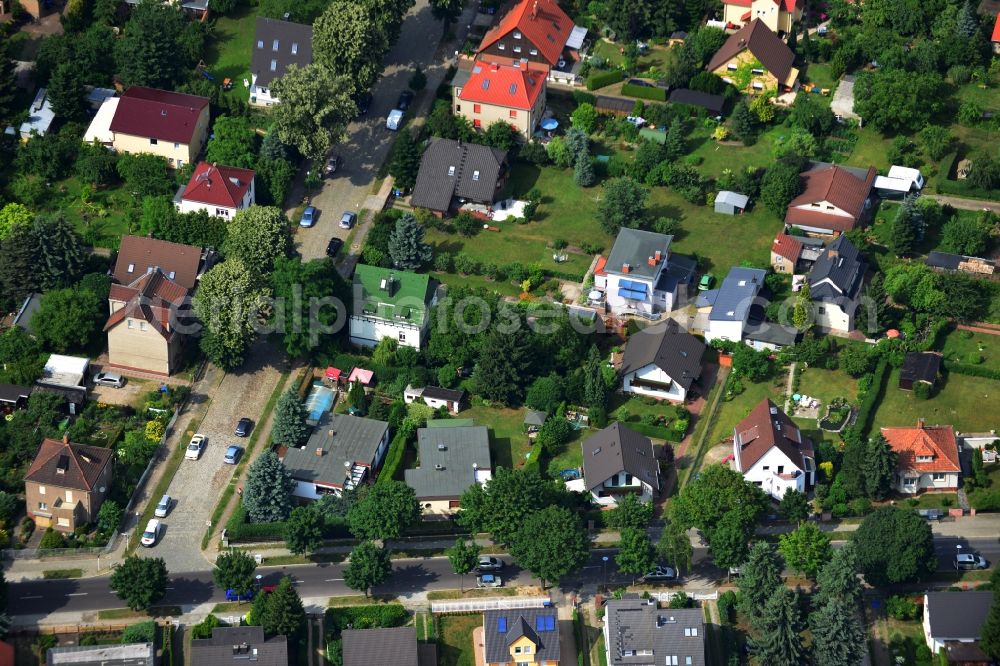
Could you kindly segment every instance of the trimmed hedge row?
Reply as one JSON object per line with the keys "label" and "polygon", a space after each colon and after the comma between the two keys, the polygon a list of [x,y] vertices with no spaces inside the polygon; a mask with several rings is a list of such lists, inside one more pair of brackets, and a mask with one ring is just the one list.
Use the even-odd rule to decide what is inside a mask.
{"label": "trimmed hedge row", "polygon": [[637,85],[635,84],[627,83],[622,86],[621,93],[626,96],[663,102],[667,100],[667,91],[663,88]]}
{"label": "trimmed hedge row", "polygon": [[394,480],[402,468],[405,452],[409,437],[409,433],[401,427],[396,433],[391,441],[390,445],[377,480],[375,485],[384,485]]}
{"label": "trimmed hedge row", "polygon": [[959,152],[952,152],[944,157],[941,162],[937,177],[937,188],[940,193],[989,200],[1000,200],[1000,189],[984,190],[976,187],[967,181],[950,179],[950,175],[954,172],[959,155]]}
{"label": "trimmed hedge row", "polygon": [[[284,541],[285,535],[286,521],[267,523],[254,523],[248,522],[244,507],[239,503],[226,525],[227,536],[231,542],[257,542]],[[324,538],[348,538],[351,536],[345,517],[333,517],[327,516],[325,519]]]}
{"label": "trimmed hedge row", "polygon": [[890,368],[888,359],[884,357],[879,360],[874,372],[874,380],[870,390],[865,395],[859,407],[858,414],[855,425],[862,437],[866,437],[871,427],[876,407],[884,391]]}
{"label": "trimmed hedge row", "polygon": [[353,629],[384,628],[403,626],[408,621],[409,615],[405,608],[399,604],[373,604],[371,605],[327,608],[325,619],[328,630],[332,631],[334,638],[339,638],[341,632],[349,627]]}
{"label": "trimmed hedge row", "polygon": [[685,433],[682,433],[671,427],[655,426],[642,423],[635,423],[629,422],[624,424],[628,428],[648,437],[663,439],[672,442],[677,443],[683,440]]}
{"label": "trimmed hedge row", "polygon": [[1000,371],[990,368],[981,366],[945,361],[944,366],[948,372],[964,375],[978,377],[1000,380]]}
{"label": "trimmed hedge row", "polygon": [[588,77],[586,84],[587,90],[594,90],[608,86],[621,81],[624,79],[624,73],[619,70],[609,70],[595,73]]}

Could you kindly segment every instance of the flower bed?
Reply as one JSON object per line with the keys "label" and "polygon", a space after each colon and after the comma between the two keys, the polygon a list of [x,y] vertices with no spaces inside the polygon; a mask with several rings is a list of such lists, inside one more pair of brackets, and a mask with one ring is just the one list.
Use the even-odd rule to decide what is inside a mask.
{"label": "flower bed", "polygon": [[831,401],[827,406],[825,415],[818,420],[818,425],[822,430],[830,432],[840,432],[852,419],[855,413],[853,407],[847,402],[845,398],[839,397]]}

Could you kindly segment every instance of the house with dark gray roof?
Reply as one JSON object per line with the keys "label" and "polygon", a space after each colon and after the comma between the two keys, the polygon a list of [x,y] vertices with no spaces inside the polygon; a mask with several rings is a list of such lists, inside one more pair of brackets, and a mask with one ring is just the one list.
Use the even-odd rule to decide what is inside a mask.
{"label": "house with dark gray roof", "polygon": [[924,263],[934,270],[941,272],[961,272],[974,277],[989,277],[995,274],[996,268],[996,263],[987,259],[943,252],[934,250],[930,252]]}
{"label": "house with dark gray roof", "polygon": [[818,326],[845,333],[855,329],[855,316],[860,304],[867,264],[857,248],[846,236],[842,235],[829,244],[814,264],[807,277],[811,299],[814,305],[815,322]]}
{"label": "house with dark gray roof", "polygon": [[465,394],[463,390],[448,389],[440,387],[429,386],[425,387],[413,387],[409,384],[404,391],[404,400],[407,405],[419,400],[436,411],[443,407],[453,414],[457,414]]}
{"label": "house with dark gray roof", "polygon": [[922,383],[931,388],[935,385],[939,374],[942,361],[942,354],[935,352],[907,352],[901,367],[898,385],[901,390],[912,390],[915,384]]}
{"label": "house with dark gray roof", "polygon": [[703,298],[711,304],[708,329],[706,333],[706,341],[710,342],[717,339],[733,341],[741,341],[747,324],[750,318],[751,308],[759,299],[761,290],[765,287],[766,270],[741,267],[732,267],[718,289],[703,293]]}
{"label": "house with dark gray roof", "polygon": [[813,443],[788,416],[768,398],[758,403],[745,418],[736,425],[733,435],[733,468],[742,474],[747,482],[757,486],[776,500],[781,500],[788,489],[803,493],[815,484],[815,473],[816,467]]}
{"label": "house with dark gray roof", "polygon": [[668,101],[673,104],[681,104],[703,108],[713,115],[718,115],[722,114],[725,102],[725,98],[721,95],[712,94],[701,91],[684,88],[670,90]]}
{"label": "house with dark gray roof", "polygon": [[456,202],[460,203],[469,202],[487,205],[493,204],[497,193],[504,185],[508,171],[507,152],[499,149],[483,145],[434,137],[424,152],[411,198],[411,206],[430,209],[439,217],[446,215]]}
{"label": "house with dark gray roof", "polygon": [[980,650],[981,629],[988,615],[993,602],[994,593],[986,591],[949,592],[929,592],[924,595],[922,627],[926,643],[933,654],[938,654],[943,648],[948,656],[948,663],[973,664],[987,664],[994,663]]}
{"label": "house with dark gray roof", "polygon": [[345,414],[325,412],[305,445],[300,448],[291,447],[286,450],[283,461],[296,483],[292,493],[296,497],[315,500],[325,494],[340,494],[345,490],[350,490],[364,483],[372,482],[378,469],[382,464],[389,441],[390,430],[387,422]]}
{"label": "house with dark gray roof", "polygon": [[489,430],[484,426],[473,426],[459,425],[449,428],[450,420],[434,421],[438,426],[417,429],[418,468],[405,470],[405,483],[413,488],[424,515],[438,517],[449,516],[457,512],[461,495],[470,487],[476,484],[486,484],[492,477],[492,465],[489,446]]}
{"label": "house with dark gray roof", "polygon": [[636,495],[641,501],[651,501],[660,490],[661,484],[659,462],[655,456],[651,440],[616,421],[594,434],[582,443],[584,486],[591,494],[594,501],[603,506],[615,505],[627,495]]}
{"label": "house with dark gray roof", "polygon": [[654,600],[643,600],[632,594],[621,599],[610,600],[606,603],[603,629],[607,662],[611,666],[648,666],[654,664],[706,666],[704,621],[701,609],[660,609]]}
{"label": "house with dark gray roof", "polygon": [[556,609],[552,607],[539,608],[488,610],[483,613],[484,643],[485,666],[506,666],[510,664],[527,663],[533,666],[558,666],[560,658],[559,624]]}
{"label": "house with dark gray roof", "polygon": [[263,629],[257,625],[243,627],[217,627],[213,629],[211,638],[192,640],[190,650],[191,663],[200,666],[237,666],[251,662],[254,666],[287,666],[289,662],[287,639],[282,635],[266,638]]}
{"label": "house with dark gray roof", "polygon": [[272,90],[272,83],[286,73],[290,65],[295,65],[301,68],[312,63],[312,26],[269,18],[257,17],[256,22],[256,29],[252,51],[251,64],[250,104],[258,106],[271,106],[280,102]]}
{"label": "house with dark gray roof", "polygon": [[624,392],[678,402],[684,402],[688,391],[701,374],[701,359],[705,349],[704,342],[687,332],[674,319],[670,318],[664,323],[653,325],[630,336],[626,346],[620,370]]}
{"label": "house with dark gray roof", "polygon": [[0,385],[0,415],[9,413],[26,405],[31,391],[30,387],[4,383]]}
{"label": "house with dark gray roof", "polygon": [[153,666],[157,663],[156,656],[156,649],[154,643],[131,643],[119,645],[115,644],[97,645],[78,645],[49,648],[46,652],[46,658],[45,663],[49,666]]}
{"label": "house with dark gray roof", "polygon": [[595,273],[595,288],[602,291],[608,307],[614,314],[635,314],[655,319],[660,313],[674,310],[687,296],[687,292],[693,280],[697,264],[689,257],[673,254],[670,249],[673,237],[669,235],[622,227],[602,269]]}
{"label": "house with dark gray roof", "polygon": [[342,645],[343,666],[437,666],[437,651],[434,643],[418,643],[415,627],[401,627],[344,630],[341,635]]}

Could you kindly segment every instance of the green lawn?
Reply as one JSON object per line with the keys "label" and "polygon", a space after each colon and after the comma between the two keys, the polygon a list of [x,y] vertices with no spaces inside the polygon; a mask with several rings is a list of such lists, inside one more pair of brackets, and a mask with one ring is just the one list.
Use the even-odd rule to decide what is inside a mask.
{"label": "green lawn", "polygon": [[242,5],[229,14],[215,19],[212,37],[207,43],[205,61],[208,70],[220,85],[225,78],[231,78],[234,86],[226,95],[248,99],[249,93],[243,85],[243,79],[250,80],[250,64],[258,10],[256,6]]}
{"label": "green lawn", "polygon": [[814,83],[819,86],[830,90],[829,95],[815,95],[816,100],[829,102],[832,98],[837,82],[832,76],[830,71],[831,67],[828,63],[810,63],[803,73],[802,80],[809,83]]}
{"label": "green lawn", "polygon": [[[905,622],[892,619],[888,619],[889,650],[892,658],[902,658],[896,663],[903,663],[915,666],[930,666],[935,663],[934,659],[925,657],[929,652],[926,645],[921,626],[920,621],[909,621]],[[920,659],[920,652],[924,658]]]}
{"label": "green lawn", "polygon": [[491,429],[491,454],[494,466],[502,466],[507,468],[520,467],[524,462],[524,456],[530,448],[527,435],[522,428],[525,410],[479,406],[474,406],[460,412],[459,418],[472,418],[477,426],[485,426]]}
{"label": "green lawn", "polygon": [[480,613],[471,615],[453,615],[441,616],[438,620],[438,666],[475,666],[476,662],[472,642],[472,633],[475,628],[482,625],[483,617]]}
{"label": "green lawn", "polygon": [[983,110],[994,110],[1000,107],[998,103],[998,92],[996,88],[981,86],[975,83],[971,83],[960,87],[956,93],[956,97],[960,103],[967,102],[972,102],[976,104]]}
{"label": "green lawn", "polygon": [[912,426],[922,417],[929,424],[953,425],[957,431],[974,432],[984,432],[996,427],[996,415],[994,410],[983,409],[984,405],[994,404],[1000,395],[1000,381],[982,378],[952,374],[936,395],[929,400],[918,400],[911,392],[898,389],[899,369],[894,369],[889,377],[884,398],[875,415],[874,428],[893,426]]}
{"label": "green lawn", "polygon": [[552,478],[556,478],[561,471],[567,469],[582,469],[582,441],[591,435],[595,431],[587,429],[581,429],[574,432],[572,437],[559,454],[548,460],[546,468],[549,474]]}
{"label": "green lawn", "polygon": [[957,497],[957,493],[924,493],[916,497],[909,498],[903,501],[912,508],[924,509],[929,508],[939,508],[946,509],[958,506]]}
{"label": "green lawn", "polygon": [[[84,237],[87,242],[99,247],[117,248],[121,236],[135,230],[130,223],[130,210],[136,203],[133,197],[120,187],[99,189],[85,188],[75,176],[53,184],[49,191],[50,195],[44,199],[43,210],[62,213]],[[87,192],[86,199],[80,195]]]}
{"label": "green lawn", "polygon": [[947,337],[942,351],[946,361],[965,363],[971,363],[976,356],[982,358],[982,366],[1000,371],[1000,336],[980,334],[969,331],[954,330]]}
{"label": "green lawn", "polygon": [[[640,73],[636,76],[641,76],[652,68],[662,71],[670,57],[668,46],[650,44],[648,51],[640,57],[638,62]],[[617,67],[624,63],[624,58],[620,45],[602,40],[598,40],[591,50],[591,55],[601,56],[607,59],[610,64]]]}
{"label": "green lawn", "polygon": [[883,137],[878,131],[870,127],[854,129],[857,136],[857,141],[853,151],[845,164],[849,166],[866,167],[873,166],[877,169],[882,169],[886,170],[891,166],[887,157],[887,153],[892,143],[891,139]]}
{"label": "green lawn", "polygon": [[717,417],[711,432],[706,440],[709,447],[713,446],[731,435],[737,423],[747,416],[752,409],[763,399],[770,398],[778,405],[782,405],[787,377],[787,373],[781,373],[773,379],[762,383],[744,383],[745,391],[727,401],[724,396],[720,403]]}
{"label": "green lawn", "polygon": [[466,276],[455,274],[432,272],[431,277],[450,287],[454,287],[463,286],[471,288],[482,288],[492,292],[496,292],[504,296],[517,296],[521,291],[519,287],[507,281],[502,282],[492,281],[485,277],[472,275]]}
{"label": "green lawn", "polygon": [[833,398],[842,397],[852,404],[856,402],[857,386],[857,381],[845,372],[838,370],[828,370],[820,368],[803,368],[799,366],[798,372],[800,379],[798,393],[820,399],[821,405],[821,414],[825,413],[825,406],[829,404]]}

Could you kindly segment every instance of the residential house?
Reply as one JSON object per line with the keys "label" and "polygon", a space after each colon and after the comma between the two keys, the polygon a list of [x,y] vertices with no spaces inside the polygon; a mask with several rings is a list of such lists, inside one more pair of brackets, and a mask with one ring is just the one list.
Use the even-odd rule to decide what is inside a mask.
{"label": "residential house", "polygon": [[756,405],[746,417],[735,426],[733,444],[733,467],[744,476],[746,481],[759,487],[776,500],[780,500],[788,489],[804,492],[815,484],[816,463],[812,440],[803,435],[799,427],[768,398]]}
{"label": "residential house", "polygon": [[31,391],[30,387],[4,383],[0,383],[0,415],[6,415],[11,413],[26,406]]}
{"label": "residential house", "polygon": [[[199,21],[206,21],[209,15],[209,4],[210,0],[164,0],[164,2],[180,7],[185,14],[190,18]],[[128,5],[134,6],[139,4],[144,0],[125,0]]]}
{"label": "residential house", "polygon": [[[732,34],[710,60],[706,69],[747,94],[760,94],[773,90],[779,93],[793,90],[797,87],[799,70],[792,66],[796,55],[762,19],[756,18]],[[762,6],[771,4],[773,0],[755,0]]]}
{"label": "residential house", "polygon": [[469,202],[492,206],[498,192],[506,181],[509,169],[506,151],[483,145],[433,137],[423,154],[411,199],[411,206],[431,209],[438,217],[443,217],[451,210],[457,199],[459,204]]}
{"label": "residential house", "polygon": [[196,159],[206,141],[209,125],[209,98],[137,86],[132,86],[119,98],[109,128],[112,139],[112,146],[118,153],[148,153],[165,157],[170,167],[180,168]]}
{"label": "residential house", "polygon": [[361,629],[348,629],[341,632],[343,666],[437,666],[437,650],[435,644],[427,642],[418,643],[414,626],[402,627]]}
{"label": "residential house", "polygon": [[706,666],[705,634],[703,613],[700,608],[680,609],[660,609],[654,599],[642,599],[635,595],[627,595],[621,599],[611,599],[606,603],[603,627],[605,642],[605,655],[608,666],[650,666],[654,664]]}
{"label": "residential house", "polygon": [[251,59],[250,104],[258,106],[272,106],[280,101],[275,95],[272,88],[273,82],[285,74],[291,64],[301,68],[312,63],[312,27],[277,19],[258,17],[256,21],[255,41]]}
{"label": "residential house", "polygon": [[350,340],[352,344],[373,348],[383,338],[388,337],[397,341],[400,346],[406,346],[419,349],[423,343],[428,324],[428,316],[434,293],[428,275],[360,264],[355,269],[353,280],[353,311],[350,317]]}
{"label": "residential house", "polygon": [[115,282],[123,285],[133,283],[138,277],[158,270],[181,287],[188,290],[194,290],[201,273],[207,269],[212,257],[198,247],[141,236],[126,235],[121,238],[120,246],[112,271],[112,276]]}
{"label": "residential house", "polygon": [[475,128],[484,130],[496,122],[503,121],[514,127],[525,139],[530,138],[542,118],[546,103],[545,71],[533,68],[524,63],[503,64],[476,61],[467,75],[463,72],[458,73],[452,82],[453,90],[453,114],[467,118]]}
{"label": "residential house", "polygon": [[478,49],[477,58],[482,61],[506,64],[521,60],[548,68],[556,68],[579,56],[566,50],[579,51],[587,29],[575,27],[573,22],[554,0],[519,0],[507,8],[493,27],[486,32]]}
{"label": "residential house", "polygon": [[255,204],[254,170],[199,162],[186,185],[178,190],[173,203],[181,213],[185,213],[203,210],[210,215],[228,220],[232,219],[236,213]]}
{"label": "residential house", "polygon": [[296,483],[292,493],[296,497],[315,500],[326,494],[340,495],[344,490],[349,490],[374,480],[375,473],[381,465],[388,447],[390,431],[386,422],[345,414],[325,412],[305,445],[300,448],[287,448],[282,461]]}
{"label": "residential house", "polygon": [[425,517],[441,518],[451,516],[459,510],[461,495],[470,487],[476,484],[485,485],[492,477],[492,465],[489,447],[489,430],[484,426],[461,426],[450,427],[450,420],[437,422],[437,427],[428,427],[417,429],[418,468],[405,470],[405,483],[414,489],[419,504]]}
{"label": "residential house", "polygon": [[782,38],[792,31],[794,24],[801,20],[804,3],[803,0],[724,0],[723,4],[724,12],[723,20],[728,24],[739,26],[745,25],[753,20],[758,20],[769,29]]}
{"label": "residential house", "polygon": [[941,354],[936,352],[907,352],[900,370],[900,375],[898,385],[901,390],[912,390],[916,384],[923,383],[929,388],[933,388],[936,384],[942,361]]}
{"label": "residential house", "polygon": [[74,645],[49,648],[46,652],[45,665],[52,666],[154,666],[158,663],[156,656],[156,647],[154,643],[140,643],[112,644],[94,645]]}
{"label": "residential house", "polygon": [[705,349],[704,342],[683,329],[672,317],[664,323],[653,325],[630,336],[626,346],[620,370],[623,383],[623,392],[678,402],[686,401],[688,391],[701,374],[701,359]]}
{"label": "residential house", "polygon": [[404,400],[407,405],[419,400],[434,410],[445,408],[452,414],[458,414],[465,391],[432,386],[416,388],[408,385],[404,391]]}
{"label": "residential house", "polygon": [[772,242],[771,255],[771,267],[776,273],[797,274],[808,272],[815,262],[821,256],[823,249],[823,243],[820,239],[791,236],[785,233],[779,233]]}
{"label": "residential house", "polygon": [[282,635],[266,637],[262,627],[258,626],[234,626],[232,627],[214,627],[211,638],[195,639],[191,640],[190,649],[190,662],[199,666],[237,666],[248,661],[256,666],[288,666],[289,662],[287,638]]}
{"label": "residential house", "polygon": [[714,203],[714,212],[730,215],[744,214],[750,200],[748,196],[735,192],[726,190],[722,190],[717,193]]}
{"label": "residential house", "polygon": [[732,267],[718,289],[703,292],[701,302],[710,303],[709,324],[705,337],[708,343],[718,339],[733,341],[741,341],[750,318],[751,306],[755,304],[765,286],[766,270],[740,267]]}
{"label": "residential house", "polygon": [[812,162],[809,168],[800,174],[803,181],[803,191],[791,201],[785,215],[785,224],[802,230],[806,235],[837,236],[854,228],[866,220],[871,208],[871,189],[877,174],[874,168],[863,169],[816,162]]}
{"label": "residential house", "polygon": [[976,277],[989,277],[995,274],[996,268],[996,263],[988,259],[980,258],[935,251],[930,252],[925,262],[928,267],[939,272],[959,272]]}
{"label": "residential house", "polygon": [[924,593],[922,629],[927,646],[935,656],[944,650],[949,664],[960,664],[964,666],[991,666],[994,662],[980,649],[981,629],[986,620],[992,606],[994,593],[987,591],[943,591]]}
{"label": "residential house", "polygon": [[32,388],[32,392],[50,393],[62,396],[66,402],[68,414],[74,415],[79,414],[87,400],[87,389],[85,385],[89,368],[89,358],[51,354],[44,365],[42,375]]}
{"label": "residential house", "polygon": [[627,495],[635,495],[642,501],[650,501],[659,493],[661,485],[659,462],[654,453],[651,440],[616,421],[582,442],[583,472],[585,486],[596,503],[603,506],[612,506]]}
{"label": "residential house", "polygon": [[994,54],[1000,55],[1000,14],[997,14],[991,36],[991,43]]}
{"label": "residential house", "polygon": [[20,140],[25,142],[30,139],[33,134],[44,136],[54,120],[55,114],[53,110],[45,88],[39,88],[29,110],[29,114],[26,120],[19,127]]}
{"label": "residential house", "polygon": [[815,324],[821,327],[844,333],[854,330],[856,313],[861,306],[861,300],[867,264],[857,248],[846,236],[841,235],[826,247],[812,267],[807,276],[811,299],[815,307]]}
{"label": "residential house", "polygon": [[958,447],[953,425],[927,426],[923,419],[919,419],[915,427],[881,427],[881,433],[897,457],[896,471],[894,480],[895,491],[906,494],[912,494],[927,490],[942,490],[953,491],[957,489],[961,470]]}
{"label": "residential house", "polygon": [[537,608],[486,610],[483,615],[485,666],[558,666],[560,662],[560,629],[556,609],[552,607]]}
{"label": "residential house", "polygon": [[673,254],[669,249],[673,236],[623,227],[619,232],[600,275],[595,271],[595,287],[603,291],[607,306],[613,314],[636,314],[654,319],[661,313],[673,310],[680,306],[687,296],[687,289],[691,284],[697,267],[696,262],[685,256]]}
{"label": "residential house", "polygon": [[27,512],[39,528],[51,527],[57,531],[71,533],[79,527],[86,526],[96,521],[100,507],[110,490],[113,472],[114,449],[70,443],[65,436],[62,441],[44,438],[25,478],[25,499]]}

